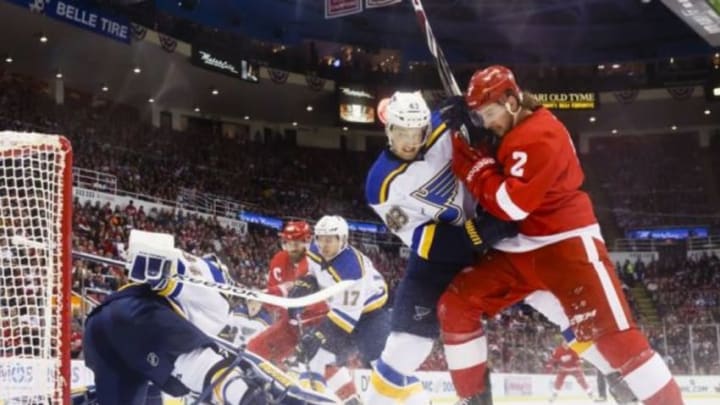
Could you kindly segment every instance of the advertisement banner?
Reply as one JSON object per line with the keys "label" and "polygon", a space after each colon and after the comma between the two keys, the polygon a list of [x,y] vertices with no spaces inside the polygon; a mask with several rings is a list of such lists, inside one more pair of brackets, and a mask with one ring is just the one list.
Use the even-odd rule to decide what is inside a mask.
{"label": "advertisement banner", "polygon": [[376,112],[375,107],[377,103],[375,94],[371,91],[363,86],[339,86],[338,91],[339,119],[342,123],[363,124],[374,124]]}
{"label": "advertisement banner", "polygon": [[191,64],[213,71],[243,80],[255,83],[259,82],[259,68],[257,64],[244,59],[237,58],[229,53],[224,54],[220,51],[207,47],[196,45],[192,45]]}
{"label": "advertisement banner", "polygon": [[339,17],[358,13],[362,11],[362,0],[325,0],[325,17],[326,19]]}
{"label": "advertisement banner", "polygon": [[399,3],[403,0],[366,0],[365,5],[366,9],[383,7]]}
{"label": "advertisement banner", "polygon": [[129,20],[122,16],[109,14],[95,9],[87,5],[79,4],[65,0],[10,0],[11,2],[27,8],[34,12],[43,14],[49,17],[127,44],[130,44],[131,33]]}
{"label": "advertisement banner", "polygon": [[545,107],[549,109],[564,110],[582,110],[595,109],[597,106],[598,95],[594,92],[556,92],[548,93],[540,92],[538,93],[533,93],[542,104]]}

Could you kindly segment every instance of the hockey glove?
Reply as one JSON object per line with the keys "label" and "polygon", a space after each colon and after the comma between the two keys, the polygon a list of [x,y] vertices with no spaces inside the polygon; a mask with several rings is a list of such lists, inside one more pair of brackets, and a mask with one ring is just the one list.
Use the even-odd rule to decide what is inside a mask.
{"label": "hockey glove", "polygon": [[500,172],[500,167],[495,160],[485,148],[481,147],[475,148],[469,145],[458,136],[453,136],[453,153],[451,167],[453,172],[471,191],[477,189],[486,177],[494,173]]}
{"label": "hockey glove", "polygon": [[296,350],[296,356],[299,362],[303,363],[307,363],[316,355],[319,350],[327,341],[325,334],[318,328],[307,333],[300,338],[300,341]]}
{"label": "hockey glove", "polygon": [[516,223],[503,221],[489,215],[483,216],[466,221],[464,225],[469,240],[473,250],[480,255],[484,255],[491,249],[494,244],[503,239],[517,235],[518,231]]}
{"label": "hockey glove", "polygon": [[463,96],[453,96],[446,99],[439,108],[439,112],[443,120],[450,129],[456,132],[462,132],[463,128],[466,130],[469,137],[470,144],[475,145],[485,144],[488,145],[494,145],[496,138],[493,133],[485,128],[482,118],[478,115],[470,112]]}
{"label": "hockey glove", "polygon": [[[316,278],[311,275],[306,275],[306,276],[296,279],[289,291],[288,296],[291,298],[295,298],[305,296],[317,291],[319,288]],[[287,310],[291,320],[298,319],[300,314],[304,311],[304,308],[291,308]]]}

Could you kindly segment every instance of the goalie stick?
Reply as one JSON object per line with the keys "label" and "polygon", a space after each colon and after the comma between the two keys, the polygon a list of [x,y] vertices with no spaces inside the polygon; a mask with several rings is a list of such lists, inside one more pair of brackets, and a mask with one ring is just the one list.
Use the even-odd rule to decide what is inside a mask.
{"label": "goalie stick", "polygon": [[[320,302],[324,301],[354,285],[355,281],[349,280],[342,281],[332,286],[311,294],[305,296],[294,298],[283,297],[269,294],[259,290],[246,287],[221,284],[214,282],[195,278],[180,274],[174,274],[169,277],[175,279],[181,282],[194,285],[218,292],[242,298],[249,299],[276,306],[286,308],[296,308],[305,307]],[[96,262],[123,267],[126,267],[126,262],[79,251],[73,251],[72,256]],[[19,236],[13,236],[11,240],[13,244],[36,249],[48,249],[47,245]]]}

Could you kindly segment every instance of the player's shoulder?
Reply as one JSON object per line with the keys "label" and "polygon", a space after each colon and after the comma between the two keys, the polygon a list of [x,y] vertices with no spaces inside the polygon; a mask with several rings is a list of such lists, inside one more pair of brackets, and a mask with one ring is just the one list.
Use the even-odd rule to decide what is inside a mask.
{"label": "player's shoulder", "polygon": [[335,281],[359,279],[363,276],[365,263],[363,259],[363,254],[352,246],[349,246],[342,250],[337,256],[326,262],[319,253],[315,244],[312,244],[307,252],[307,256],[311,263],[329,272]]}
{"label": "player's shoulder", "polygon": [[443,136],[444,134],[448,133],[447,126],[445,122],[440,115],[439,110],[435,110],[431,113],[430,126],[430,130],[427,139],[425,143],[424,150],[426,151],[433,147]]}
{"label": "player's shoulder", "polygon": [[366,198],[369,204],[374,205],[387,201],[390,187],[393,181],[408,168],[411,162],[404,161],[398,158],[388,149],[384,149],[370,168],[366,180]]}
{"label": "player's shoulder", "polygon": [[271,266],[277,266],[282,265],[288,262],[289,260],[289,256],[288,252],[284,250],[280,250],[274,254],[270,261]]}

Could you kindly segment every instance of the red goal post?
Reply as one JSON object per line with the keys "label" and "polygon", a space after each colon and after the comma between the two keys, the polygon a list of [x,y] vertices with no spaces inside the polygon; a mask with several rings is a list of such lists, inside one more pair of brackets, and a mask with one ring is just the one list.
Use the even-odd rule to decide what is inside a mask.
{"label": "red goal post", "polygon": [[70,404],[71,265],[72,175],[72,151],[69,141],[62,136],[4,131],[0,135],[0,404]]}

